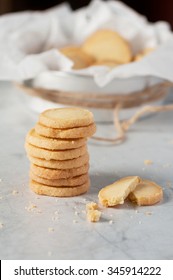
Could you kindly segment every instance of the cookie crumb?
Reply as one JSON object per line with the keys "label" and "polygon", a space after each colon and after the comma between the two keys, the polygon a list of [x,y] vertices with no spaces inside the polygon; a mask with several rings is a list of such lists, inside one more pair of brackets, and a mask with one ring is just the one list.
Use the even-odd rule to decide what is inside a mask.
{"label": "cookie crumb", "polygon": [[91,222],[98,222],[99,221],[101,216],[101,212],[97,210],[88,210],[87,213],[87,219]]}
{"label": "cookie crumb", "polygon": [[17,190],[13,190],[12,193],[12,195],[17,195],[19,192]]}
{"label": "cookie crumb", "polygon": [[146,213],[145,211],[145,215],[148,216],[152,215],[152,212],[147,211]]}
{"label": "cookie crumb", "polygon": [[74,225],[75,223],[79,223],[78,222],[77,220],[73,220]]}
{"label": "cookie crumb", "polygon": [[26,205],[25,210],[28,210],[26,211],[30,212],[34,211],[37,207],[35,204],[31,203],[30,204],[28,207]]}
{"label": "cookie crumb", "polygon": [[55,211],[54,214],[57,215],[60,213],[57,211]]}
{"label": "cookie crumb", "polygon": [[2,179],[0,177],[0,182],[2,182]]}
{"label": "cookie crumb", "polygon": [[166,187],[169,188],[172,186],[172,182],[168,181],[166,183]]}
{"label": "cookie crumb", "polygon": [[52,252],[50,250],[48,253],[49,258],[51,255],[52,257]]}
{"label": "cookie crumb", "polygon": [[113,220],[111,220],[110,219],[109,224],[113,224]]}
{"label": "cookie crumb", "polygon": [[2,198],[4,197],[0,196],[0,200],[4,199]]}
{"label": "cookie crumb", "polygon": [[48,228],[48,232],[54,232],[54,228],[50,227]]}
{"label": "cookie crumb", "polygon": [[77,216],[80,214],[78,213],[80,212],[76,211],[73,213]]}
{"label": "cookie crumb", "polygon": [[144,160],[144,164],[147,165],[152,165],[153,163],[153,161],[151,160]]}
{"label": "cookie crumb", "polygon": [[91,203],[86,204],[86,210],[94,210],[98,209],[98,204],[94,202],[89,202]]}
{"label": "cookie crumb", "polygon": [[4,226],[4,224],[2,223],[0,223],[0,228],[1,230]]}

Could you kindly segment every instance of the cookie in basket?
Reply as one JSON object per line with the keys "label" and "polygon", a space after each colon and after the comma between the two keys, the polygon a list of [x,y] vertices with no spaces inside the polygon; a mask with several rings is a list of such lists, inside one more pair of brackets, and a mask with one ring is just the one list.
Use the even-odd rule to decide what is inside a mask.
{"label": "cookie in basket", "polygon": [[121,65],[121,64],[114,61],[110,61],[106,60],[108,61],[97,61],[91,65],[94,66],[106,66],[112,68],[116,67],[120,65]]}
{"label": "cookie in basket", "polygon": [[84,52],[83,52],[81,48],[76,46],[66,46],[68,47],[61,48],[60,51],[63,54],[74,62],[73,69],[80,69],[89,67],[94,61],[94,58],[93,58],[89,55]]}
{"label": "cookie in basket", "polygon": [[127,63],[131,61],[132,57],[132,53],[129,45],[126,40],[121,37],[117,32],[110,30],[98,30],[89,37],[86,40],[83,44],[82,48],[84,52],[93,57],[98,61],[113,61],[120,64]]}

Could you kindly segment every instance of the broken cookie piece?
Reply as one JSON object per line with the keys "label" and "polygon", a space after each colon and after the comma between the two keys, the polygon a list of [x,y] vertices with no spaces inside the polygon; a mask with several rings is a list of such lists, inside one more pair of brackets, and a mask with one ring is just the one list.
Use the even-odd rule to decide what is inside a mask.
{"label": "broken cookie piece", "polygon": [[86,208],[87,212],[89,210],[94,210],[98,209],[98,204],[94,202],[91,202],[86,204]]}
{"label": "broken cookie piece", "polygon": [[87,213],[87,219],[91,222],[98,222],[99,221],[101,216],[101,212],[98,210],[88,210]]}
{"label": "broken cookie piece", "polygon": [[154,182],[152,181],[146,180],[142,180],[132,192],[130,193],[129,198],[130,200],[140,206],[144,206],[151,205],[155,204],[161,201],[163,197],[163,191],[161,187]]}
{"label": "broken cookie piece", "polygon": [[140,177],[136,176],[130,176],[121,179],[108,186],[107,186],[100,190],[98,197],[99,197],[99,201],[102,205],[106,207],[113,206],[120,204],[123,204],[125,199],[127,198],[130,193],[134,191],[136,187],[140,182]]}

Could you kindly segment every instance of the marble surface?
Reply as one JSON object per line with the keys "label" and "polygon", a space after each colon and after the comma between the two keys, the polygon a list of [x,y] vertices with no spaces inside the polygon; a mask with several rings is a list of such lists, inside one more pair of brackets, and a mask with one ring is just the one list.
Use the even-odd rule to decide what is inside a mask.
{"label": "marble surface", "polygon": [[[24,141],[26,133],[36,122],[38,115],[29,110],[21,92],[16,89],[10,84],[0,82],[0,89],[0,218],[0,259],[173,259],[173,112],[167,112],[144,118],[132,127],[124,144],[115,146],[97,143],[90,140],[88,144],[90,155],[90,164],[91,190],[85,195],[78,197],[60,199],[35,195],[29,190],[28,181],[29,164],[24,149]],[[111,183],[119,178],[130,175],[135,175],[154,180],[164,188],[164,200],[155,206],[145,207],[136,207],[128,202],[116,208],[103,209],[102,220],[98,223],[91,223],[86,220],[84,210],[87,201],[97,201],[97,195],[100,188]],[[98,124],[98,134],[110,136],[114,135],[113,125]],[[146,166],[143,161],[148,159],[153,161],[152,165]],[[34,204],[36,208],[29,207]]]}

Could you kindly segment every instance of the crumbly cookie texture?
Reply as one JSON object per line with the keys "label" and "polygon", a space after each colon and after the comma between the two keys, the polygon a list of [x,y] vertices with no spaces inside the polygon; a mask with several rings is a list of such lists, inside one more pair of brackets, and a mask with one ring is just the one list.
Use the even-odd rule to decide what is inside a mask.
{"label": "crumbly cookie texture", "polygon": [[48,127],[63,129],[80,127],[87,126],[93,123],[94,121],[93,114],[89,111],[84,109],[76,108],[58,108],[56,109],[51,109],[47,110],[40,114],[39,119],[40,124],[42,124]]}
{"label": "crumbly cookie texture", "polygon": [[138,184],[139,184],[141,180],[140,177],[136,176],[130,176],[121,179],[108,186],[107,186],[100,190],[98,197],[99,197],[99,201],[102,205],[106,207],[113,206],[124,203],[124,201],[132,191],[134,191],[137,185]]}
{"label": "crumbly cookie texture", "polygon": [[152,165],[153,163],[153,161],[151,160],[144,160],[144,164],[147,165]]}
{"label": "crumbly cookie texture", "polygon": [[121,37],[118,33],[112,30],[109,30],[105,29],[103,30],[99,30],[94,33],[89,37],[85,41],[82,46],[83,51],[87,53],[89,55],[93,57],[98,61],[113,61],[120,64],[130,62],[132,58],[132,53],[130,49],[129,45],[126,40]]}
{"label": "crumbly cookie texture", "polygon": [[98,210],[91,209],[93,210],[88,210],[87,213],[87,219],[91,222],[98,222],[99,221],[101,216],[101,212]]}
{"label": "crumbly cookie texture", "polygon": [[52,196],[61,197],[68,197],[77,196],[87,192],[89,190],[90,182],[89,180],[85,183],[79,186],[71,187],[54,187],[38,183],[33,180],[31,180],[30,183],[30,188],[36,193],[42,195]]}
{"label": "crumbly cookie texture", "polygon": [[98,204],[94,202],[91,202],[86,204],[86,208],[87,212],[89,210],[97,210],[98,208]]}
{"label": "crumbly cookie texture", "polygon": [[163,191],[161,187],[162,186],[157,185],[155,182],[147,180],[142,180],[132,192],[130,193],[129,198],[130,200],[140,206],[151,205],[155,204],[159,202],[163,199]]}
{"label": "crumbly cookie texture", "polygon": [[50,138],[42,136],[37,133],[36,132],[34,128],[28,132],[28,133],[26,137],[26,142],[34,146],[47,149],[50,150],[65,150],[78,148],[86,144],[86,138],[72,139],[58,139]]}
{"label": "crumbly cookie texture", "polygon": [[77,158],[83,155],[87,152],[87,146],[85,145],[81,147],[75,149],[65,150],[54,150],[54,151],[36,147],[26,142],[25,144],[25,148],[29,156],[37,157],[38,158],[42,158],[46,160],[65,160]]}
{"label": "crumbly cookie texture", "polygon": [[48,160],[42,159],[32,156],[30,156],[28,155],[29,160],[34,164],[41,167],[44,167],[52,169],[60,169],[65,170],[67,169],[80,167],[85,164],[87,164],[89,160],[89,156],[88,152],[84,154],[84,155],[74,159],[64,160]]}
{"label": "crumbly cookie texture", "polygon": [[92,136],[96,131],[96,127],[95,123],[92,123],[86,126],[77,127],[65,129],[59,129],[46,126],[40,123],[37,123],[35,127],[36,132],[41,135],[46,137],[62,139],[70,139],[87,138]]}

